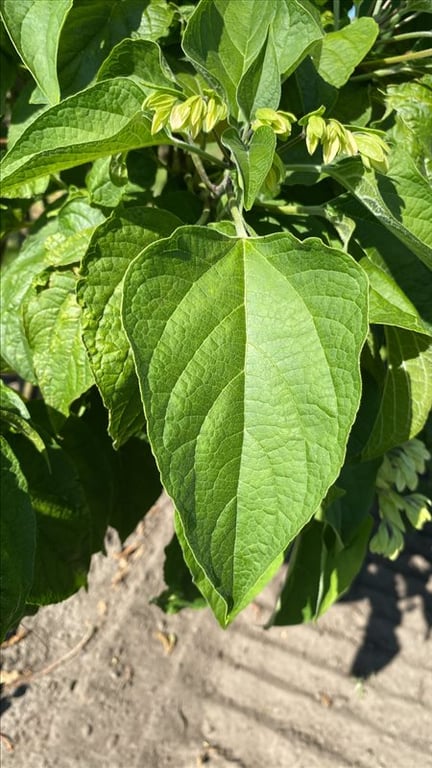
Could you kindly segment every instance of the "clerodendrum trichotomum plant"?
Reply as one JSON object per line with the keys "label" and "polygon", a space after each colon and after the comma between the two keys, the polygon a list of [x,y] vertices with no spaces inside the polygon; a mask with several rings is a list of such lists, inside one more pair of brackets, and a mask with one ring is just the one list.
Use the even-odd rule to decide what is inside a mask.
{"label": "clerodendrum trichotomum plant", "polygon": [[85,584],[91,554],[101,549],[108,524],[126,538],[164,486],[175,506],[175,537],[166,549],[165,591],[154,600],[167,611],[208,603],[223,628],[250,602],[285,561],[288,571],[272,621],[278,625],[316,619],[349,587],[369,548],[395,558],[410,527],[420,528],[430,517],[425,470],[432,391],[432,160],[431,1],[222,0],[1,0],[4,137],[8,150],[2,161],[3,262],[1,339],[2,343],[2,636],[39,605],[63,599]]}

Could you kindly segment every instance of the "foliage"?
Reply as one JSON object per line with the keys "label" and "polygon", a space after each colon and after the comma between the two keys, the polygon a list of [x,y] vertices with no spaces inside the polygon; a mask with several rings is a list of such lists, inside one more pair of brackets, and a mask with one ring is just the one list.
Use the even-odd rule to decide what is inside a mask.
{"label": "foliage", "polygon": [[[165,591],[153,601],[168,612],[208,604],[225,628],[288,559],[287,575],[271,623],[286,624],[316,619],[348,588],[364,560],[371,534],[373,550],[396,557],[407,525],[420,528],[430,517],[426,495],[414,492],[430,455],[422,440],[432,401],[431,57],[430,2],[332,2],[305,0],[91,0],[1,0],[4,138],[9,149],[2,159],[3,268],[1,333],[3,377],[1,384],[2,476],[2,637],[36,606],[64,599],[86,583],[91,554],[101,550],[108,524],[126,538],[164,486],[175,504],[175,536],[166,549]],[[372,512],[375,501],[381,523],[374,532]]]}

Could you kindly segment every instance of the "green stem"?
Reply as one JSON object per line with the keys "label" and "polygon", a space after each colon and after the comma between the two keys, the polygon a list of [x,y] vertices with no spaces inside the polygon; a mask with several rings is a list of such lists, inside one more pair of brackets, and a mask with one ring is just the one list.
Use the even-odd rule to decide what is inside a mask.
{"label": "green stem", "polygon": [[397,56],[365,61],[359,64],[359,68],[374,68],[378,65],[383,66],[406,62],[419,59],[426,58],[432,56],[432,48],[421,51],[411,52]]}
{"label": "green stem", "polygon": [[203,150],[195,144],[191,144],[187,142],[177,139],[173,139],[173,144],[186,152],[192,153],[192,155],[196,155],[209,162],[222,168],[226,168],[226,163],[218,158]]}
{"label": "green stem", "polygon": [[398,35],[395,35],[387,39],[381,39],[381,44],[386,44],[403,41],[411,39],[426,38],[432,38],[432,32],[424,31],[419,31],[417,32],[412,32],[402,33]]}
{"label": "green stem", "polygon": [[340,19],[340,0],[333,0],[333,8],[334,26],[336,32],[339,29]]}
{"label": "green stem", "polygon": [[230,202],[230,210],[233,221],[235,225],[237,236],[243,238],[248,238],[248,233],[246,229],[244,221],[236,201],[233,197]]}
{"label": "green stem", "polygon": [[280,205],[269,203],[260,202],[256,201],[255,205],[262,207],[270,211],[289,216],[306,216],[313,215],[320,216],[327,218],[325,209],[321,206],[305,206],[297,204],[286,204]]}

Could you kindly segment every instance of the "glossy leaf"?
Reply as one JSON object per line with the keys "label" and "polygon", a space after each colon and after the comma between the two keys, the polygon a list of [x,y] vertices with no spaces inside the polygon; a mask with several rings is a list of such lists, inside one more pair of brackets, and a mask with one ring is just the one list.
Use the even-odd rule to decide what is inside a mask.
{"label": "glossy leaf", "polygon": [[229,129],[224,132],[222,139],[225,146],[231,150],[233,158],[238,170],[241,183],[244,193],[244,206],[246,210],[250,210],[272,166],[276,144],[276,138],[272,129],[268,126],[261,126],[253,133],[248,146],[243,143],[234,129]]}
{"label": "glossy leaf", "polygon": [[81,310],[77,303],[75,294],[76,276],[71,270],[63,272],[48,272],[41,277],[39,286],[32,288],[27,295],[24,310],[24,320],[26,332],[32,354],[38,384],[48,405],[66,415],[69,411],[69,405],[93,384],[93,378],[81,336]]}
{"label": "glossy leaf", "polygon": [[149,120],[142,111],[144,92],[132,81],[122,77],[96,84],[90,88],[69,98],[38,116],[23,133],[2,161],[2,191],[5,196],[17,186],[29,180],[115,153],[162,142],[169,144],[169,139],[160,135],[151,136]]}
{"label": "glossy leaf", "polygon": [[281,88],[277,57],[272,26],[270,26],[266,42],[258,55],[243,76],[239,84],[237,92],[237,101],[247,120],[251,121],[255,114],[256,110],[262,107],[267,107],[275,110],[278,108],[281,96]]}
{"label": "glossy leaf", "polygon": [[2,0],[0,7],[3,20],[14,45],[23,61],[30,71],[41,90],[51,104],[56,104],[60,99],[60,90],[57,75],[57,56],[60,34],[68,13],[72,6],[73,0],[40,0]]}
{"label": "glossy leaf", "polygon": [[385,331],[386,338],[387,370],[379,412],[363,453],[364,458],[369,459],[380,455],[394,447],[417,435],[424,425],[432,408],[432,344],[428,337],[410,331],[387,327]]}
{"label": "glossy leaf", "polygon": [[375,42],[379,31],[378,24],[369,16],[356,19],[348,25],[336,31],[327,33],[323,38],[311,51],[311,58],[320,76],[331,85],[339,88],[347,82],[357,66],[364,58]]}
{"label": "glossy leaf", "polygon": [[[347,438],[360,398],[359,355],[367,330],[367,284],[362,270],[349,258],[314,241],[304,244],[285,234],[247,240],[226,237],[212,230],[183,227],[167,240],[150,246],[131,264],[124,280],[123,321],[132,346],[145,407],[149,433],[164,483],[178,510],[185,539],[196,563],[225,608],[217,612],[220,623],[224,626],[317,508],[342,463]],[[331,373],[337,363],[338,377]]]}
{"label": "glossy leaf", "polygon": [[7,632],[14,627],[22,617],[33,579],[33,574],[36,530],[34,514],[28,493],[27,483],[17,459],[5,438],[0,435],[1,477],[1,495],[0,580],[0,643],[4,640]]}
{"label": "glossy leaf", "polygon": [[130,347],[121,322],[121,303],[124,273],[131,262],[141,250],[154,241],[169,234],[182,223],[171,213],[150,208],[132,207],[117,211],[95,232],[86,255],[81,272],[83,279],[79,284],[78,298],[82,306],[83,315],[82,320],[83,336],[94,376],[105,405],[109,412],[109,432],[117,447],[142,428],[144,421],[143,411]]}

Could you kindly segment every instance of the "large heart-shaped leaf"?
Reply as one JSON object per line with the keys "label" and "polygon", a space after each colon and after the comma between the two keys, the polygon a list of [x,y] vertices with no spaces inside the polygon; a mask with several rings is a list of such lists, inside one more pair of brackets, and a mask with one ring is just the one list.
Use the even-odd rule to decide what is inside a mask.
{"label": "large heart-shaped leaf", "polygon": [[197,227],[181,227],[168,239],[149,246],[130,266],[124,279],[123,322],[131,343],[148,423],[149,436],[160,467],[163,482],[178,509],[185,539],[200,572],[218,596],[217,618],[225,626],[282,552],[314,513],[340,469],[360,396],[359,356],[367,330],[367,280],[361,268],[345,253],[327,248],[315,239],[302,243],[288,234],[249,239],[230,238],[216,231]]}

